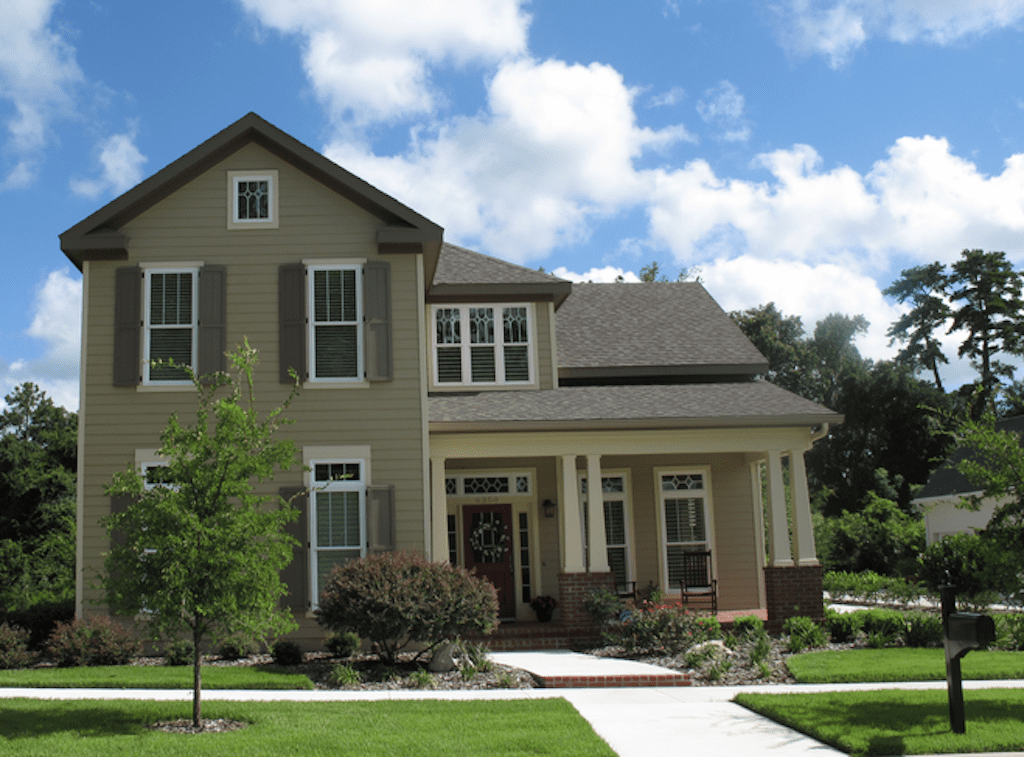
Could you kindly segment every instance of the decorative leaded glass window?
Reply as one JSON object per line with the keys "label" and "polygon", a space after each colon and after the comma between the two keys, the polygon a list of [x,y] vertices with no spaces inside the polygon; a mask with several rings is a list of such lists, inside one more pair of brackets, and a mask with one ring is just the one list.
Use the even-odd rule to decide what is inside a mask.
{"label": "decorative leaded glass window", "polygon": [[441,385],[494,385],[528,383],[532,380],[530,308],[525,305],[516,306],[468,305],[464,306],[436,306],[433,310],[433,339],[435,363],[435,383]]}
{"label": "decorative leaded glass window", "polygon": [[310,267],[309,274],[311,291],[310,296],[310,379],[349,379],[362,379],[361,350],[361,271],[358,265],[331,267]]}
{"label": "decorative leaded glass window", "polygon": [[261,220],[268,219],[270,215],[270,207],[269,203],[270,195],[269,181],[264,179],[258,180],[243,180],[236,181],[237,203],[237,220]]}
{"label": "decorative leaded glass window", "polygon": [[228,229],[253,228],[278,228],[277,211],[278,206],[277,189],[278,172],[274,169],[254,172],[244,171],[229,171]]}

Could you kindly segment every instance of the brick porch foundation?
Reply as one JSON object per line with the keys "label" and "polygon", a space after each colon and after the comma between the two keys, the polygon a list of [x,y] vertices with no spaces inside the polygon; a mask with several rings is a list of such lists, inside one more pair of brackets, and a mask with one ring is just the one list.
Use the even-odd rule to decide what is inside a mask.
{"label": "brick porch foundation", "polygon": [[819,622],[824,621],[823,588],[823,568],[819,566],[784,567],[766,566],[764,572],[767,604],[768,626],[775,630],[781,629],[782,623],[786,618],[794,616],[807,616]]}
{"label": "brick porch foundation", "polygon": [[585,603],[591,594],[601,589],[614,592],[615,586],[613,572],[605,573],[562,573],[558,574],[559,592],[559,604],[556,617],[573,638],[573,644],[577,646],[595,643],[600,640],[600,633],[597,625],[586,609]]}

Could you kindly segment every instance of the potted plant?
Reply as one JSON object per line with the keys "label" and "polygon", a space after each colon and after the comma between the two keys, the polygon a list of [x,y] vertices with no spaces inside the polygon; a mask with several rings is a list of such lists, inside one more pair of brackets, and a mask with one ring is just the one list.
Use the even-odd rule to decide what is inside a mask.
{"label": "potted plant", "polygon": [[547,622],[551,620],[554,609],[557,607],[557,601],[553,596],[543,595],[534,598],[530,603],[531,607],[535,612],[540,622]]}

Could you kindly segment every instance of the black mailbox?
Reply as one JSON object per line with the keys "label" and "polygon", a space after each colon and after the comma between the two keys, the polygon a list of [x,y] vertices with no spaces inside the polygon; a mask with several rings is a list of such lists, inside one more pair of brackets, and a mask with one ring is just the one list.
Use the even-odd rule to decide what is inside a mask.
{"label": "black mailbox", "polygon": [[967,648],[980,648],[994,642],[996,638],[994,621],[991,616],[975,613],[951,613],[948,617],[948,636],[949,640]]}

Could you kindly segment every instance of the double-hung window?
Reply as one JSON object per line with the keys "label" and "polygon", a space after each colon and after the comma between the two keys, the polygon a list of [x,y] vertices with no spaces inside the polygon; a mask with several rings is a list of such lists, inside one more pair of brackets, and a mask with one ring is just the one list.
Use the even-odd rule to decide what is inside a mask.
{"label": "double-hung window", "polygon": [[197,365],[198,285],[198,268],[146,269],[145,274],[144,322],[145,332],[143,379],[146,384],[191,383],[184,366],[194,369]]}
{"label": "double-hung window", "polygon": [[[631,579],[631,563],[629,554],[628,521],[628,495],[626,477],[621,475],[602,476],[601,496],[603,503],[603,512],[608,562],[615,579],[617,589],[624,590]],[[585,476],[580,481],[583,509],[583,541],[585,548],[589,550],[588,538],[589,502],[588,482]]]}
{"label": "double-hung window", "polygon": [[363,354],[362,303],[362,268],[358,265],[326,266],[309,266],[308,282],[309,330],[310,380],[363,380],[362,358]]}
{"label": "double-hung window", "polygon": [[433,343],[435,362],[435,385],[488,385],[529,384],[533,377],[531,308],[525,304],[481,304],[477,305],[446,305],[433,307]]}
{"label": "double-hung window", "polygon": [[707,474],[703,472],[683,471],[679,472],[663,472],[658,475],[659,496],[664,526],[664,554],[668,587],[678,587],[682,568],[682,555],[687,551],[704,551],[709,549],[710,540],[709,531]]}
{"label": "double-hung window", "polygon": [[365,555],[367,540],[365,512],[366,499],[365,464],[363,460],[339,460],[335,461],[315,461],[311,464],[312,474],[311,542],[313,553],[313,596],[317,597],[329,574],[333,568]]}

